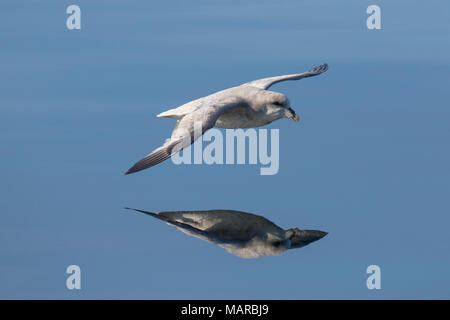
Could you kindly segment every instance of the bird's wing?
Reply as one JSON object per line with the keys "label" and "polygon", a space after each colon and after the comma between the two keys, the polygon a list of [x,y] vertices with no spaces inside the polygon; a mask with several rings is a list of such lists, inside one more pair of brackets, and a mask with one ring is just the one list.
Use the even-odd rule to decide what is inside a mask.
{"label": "bird's wing", "polygon": [[180,231],[187,234],[201,239],[208,242],[217,243],[217,240],[207,232],[192,226],[190,224],[181,222],[177,219],[173,219],[169,216],[163,214],[159,214],[142,210],[130,208],[124,208],[126,209],[133,210],[144,213],[151,216],[161,220],[173,226]]}
{"label": "bird's wing", "polygon": [[186,115],[178,121],[172,133],[171,138],[166,140],[164,144],[133,165],[125,174],[133,173],[153,166],[165,160],[191,144],[205,132],[214,126],[219,116],[229,109],[242,104],[241,99],[234,96],[223,97],[211,99],[207,99],[194,111]]}
{"label": "bird's wing", "polygon": [[285,231],[264,217],[240,211],[230,210],[209,210],[205,211],[173,211],[161,212],[157,215],[168,221],[181,223],[205,232],[212,238],[224,243],[230,242],[239,243],[244,243],[256,236],[262,236],[267,233],[284,235]]}
{"label": "bird's wing", "polygon": [[325,63],[321,65],[303,73],[287,75],[278,76],[266,78],[256,80],[243,84],[245,85],[255,87],[262,89],[267,89],[274,84],[282,81],[291,80],[297,80],[302,79],[308,77],[316,76],[328,70],[328,65]]}
{"label": "bird's wing", "polygon": [[155,165],[169,158],[174,153],[173,151],[175,147],[182,143],[182,140],[178,141],[172,141],[171,139],[167,139],[163,146],[156,149],[145,157],[140,160],[133,165],[125,174],[129,174],[140,171],[147,168]]}

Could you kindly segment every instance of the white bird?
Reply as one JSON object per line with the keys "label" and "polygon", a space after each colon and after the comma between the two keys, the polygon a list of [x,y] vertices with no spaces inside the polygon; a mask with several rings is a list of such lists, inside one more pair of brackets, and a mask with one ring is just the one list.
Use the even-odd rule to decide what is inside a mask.
{"label": "white bird", "polygon": [[155,213],[137,209],[125,208],[147,214],[163,221],[173,226],[177,229],[187,234],[218,245],[226,250],[230,253],[243,258],[255,258],[270,255],[278,255],[289,249],[300,248],[320,239],[328,233],[316,230],[301,230],[294,228],[284,230],[267,219],[261,216],[245,212],[230,210],[186,211],[179,211]]}
{"label": "white bird", "polygon": [[[187,103],[177,108],[166,111],[156,116],[176,119],[177,123],[170,138],[166,140],[164,144],[133,165],[125,174],[133,173],[153,166],[167,159],[179,151],[193,143],[198,137],[214,126],[221,128],[246,128],[263,126],[281,118],[290,118],[299,122],[299,117],[290,106],[290,102],[284,94],[267,90],[272,85],[279,82],[289,80],[298,80],[303,78],[315,76],[327,71],[328,67],[326,63],[302,73],[265,78],[253,81],[215,93]],[[201,124],[201,134],[195,134],[196,122]]]}

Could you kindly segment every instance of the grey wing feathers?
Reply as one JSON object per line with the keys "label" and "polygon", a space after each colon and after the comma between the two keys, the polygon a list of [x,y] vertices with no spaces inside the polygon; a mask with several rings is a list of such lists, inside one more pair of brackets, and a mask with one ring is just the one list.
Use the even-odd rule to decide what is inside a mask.
{"label": "grey wing feathers", "polygon": [[155,150],[151,153],[134,164],[125,174],[130,174],[148,168],[166,160],[171,157],[174,147],[181,141],[177,140],[179,141],[174,141],[164,145],[161,147]]}
{"label": "grey wing feathers", "polygon": [[139,212],[149,215],[158,219],[164,221],[169,224],[181,229],[181,231],[186,232],[190,235],[195,236],[207,241],[211,241],[214,242],[214,240],[209,234],[209,233],[191,226],[191,225],[176,221],[172,219],[168,216],[161,214],[159,214],[142,210],[131,208],[126,207],[125,209],[133,210]]}
{"label": "grey wing feathers", "polygon": [[303,73],[279,76],[260,79],[249,82],[244,84],[245,85],[256,87],[262,89],[267,89],[274,84],[282,81],[291,80],[297,80],[309,77],[316,76],[328,70],[328,65],[325,63],[321,65]]}
{"label": "grey wing feathers", "polygon": [[126,207],[124,208],[128,210],[133,210],[139,212],[149,215],[161,220],[166,221],[167,221],[167,218],[163,216],[161,216],[156,213],[143,210],[137,209]]}

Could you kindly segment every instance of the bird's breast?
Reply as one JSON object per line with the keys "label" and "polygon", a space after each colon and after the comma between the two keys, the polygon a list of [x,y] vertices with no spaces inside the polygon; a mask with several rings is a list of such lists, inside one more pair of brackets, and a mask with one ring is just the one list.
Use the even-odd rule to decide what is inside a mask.
{"label": "bird's breast", "polygon": [[267,119],[264,112],[256,111],[250,107],[244,106],[238,106],[224,112],[218,119],[215,124],[216,127],[233,129],[240,128],[247,128],[263,126],[271,122],[272,120]]}
{"label": "bird's breast", "polygon": [[245,258],[255,258],[265,256],[269,256],[278,255],[282,253],[287,250],[286,246],[280,246],[274,247],[271,243],[260,237],[257,236],[249,240],[245,245],[231,244],[221,244],[221,246],[231,253],[240,257]]}

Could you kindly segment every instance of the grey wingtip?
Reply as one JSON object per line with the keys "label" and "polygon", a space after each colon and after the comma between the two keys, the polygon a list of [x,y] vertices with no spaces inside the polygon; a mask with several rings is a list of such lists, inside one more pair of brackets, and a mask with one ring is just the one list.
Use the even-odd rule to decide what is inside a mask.
{"label": "grey wingtip", "polygon": [[313,68],[308,71],[307,72],[305,76],[308,77],[312,77],[317,76],[327,71],[328,69],[328,64],[326,63],[324,63],[320,65]]}
{"label": "grey wingtip", "polygon": [[124,175],[128,175],[139,171],[141,170],[134,170],[134,166],[132,167],[125,172]]}
{"label": "grey wingtip", "polygon": [[148,158],[146,157],[137,162],[124,173],[124,175],[127,175],[138,172],[145,169],[147,167],[141,167],[140,165],[144,159]]}
{"label": "grey wingtip", "polygon": [[147,168],[145,167],[143,168],[138,166],[139,162],[140,163],[142,159],[139,161],[125,172],[124,175],[127,175],[135,173],[143,170]]}
{"label": "grey wingtip", "polygon": [[319,66],[313,69],[314,70],[320,73],[326,72],[328,69],[328,64],[325,62],[323,63]]}
{"label": "grey wingtip", "polygon": [[139,209],[132,208],[128,207],[124,207],[124,209],[131,210],[138,212],[139,212],[159,218],[159,215],[156,213],[155,212],[151,212]]}
{"label": "grey wingtip", "polygon": [[145,211],[144,210],[136,209],[137,208],[124,207],[124,209],[138,212],[142,212],[145,213]]}

